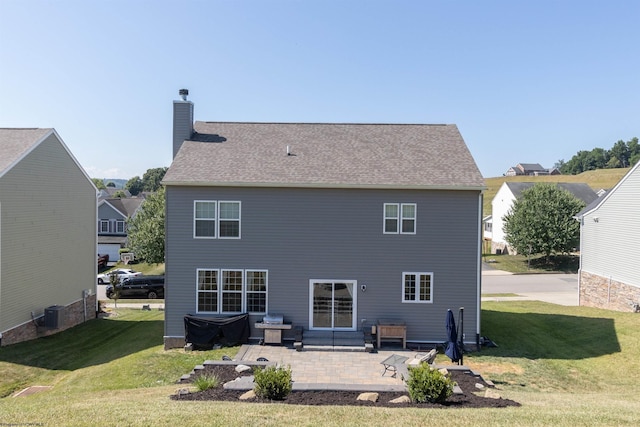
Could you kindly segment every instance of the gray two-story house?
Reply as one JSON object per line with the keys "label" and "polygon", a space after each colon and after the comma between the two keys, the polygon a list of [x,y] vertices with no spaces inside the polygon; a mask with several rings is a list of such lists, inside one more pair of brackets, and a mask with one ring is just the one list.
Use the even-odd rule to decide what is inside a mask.
{"label": "gray two-story house", "polygon": [[185,345],[184,316],[190,314],[205,318],[250,314],[251,338],[261,338],[262,332],[254,326],[268,313],[280,313],[284,320],[309,332],[356,331],[381,319],[397,319],[406,325],[406,340],[410,343],[441,343],[446,339],[445,320],[447,309],[465,308],[464,333],[466,342],[477,342],[480,330],[481,232],[483,179],[456,125],[260,123],[193,122],[194,105],[185,98],[174,102],[174,159],[163,181],[166,186],[166,247],[165,348]]}
{"label": "gray two-story house", "polygon": [[120,260],[120,249],[124,248],[128,245],[127,232],[127,221],[134,216],[144,201],[144,198],[108,198],[99,200],[98,205],[98,253],[101,255],[109,255],[109,260],[113,262]]}

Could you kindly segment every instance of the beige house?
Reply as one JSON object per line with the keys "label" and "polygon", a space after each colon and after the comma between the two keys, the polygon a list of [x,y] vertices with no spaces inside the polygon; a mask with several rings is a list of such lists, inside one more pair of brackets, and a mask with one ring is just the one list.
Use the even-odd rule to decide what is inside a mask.
{"label": "beige house", "polygon": [[97,190],[54,129],[36,129],[0,129],[0,345],[4,346],[57,332],[96,317],[95,282],[96,278],[97,218]]}

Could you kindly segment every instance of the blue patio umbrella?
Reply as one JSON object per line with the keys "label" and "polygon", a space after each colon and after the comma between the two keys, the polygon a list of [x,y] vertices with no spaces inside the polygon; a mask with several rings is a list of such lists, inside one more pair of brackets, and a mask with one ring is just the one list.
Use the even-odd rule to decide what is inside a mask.
{"label": "blue patio umbrella", "polygon": [[451,310],[452,309],[448,309],[445,323],[447,334],[447,345],[445,350],[445,354],[454,362],[458,362],[462,359],[462,354],[457,341],[457,333],[454,316]]}

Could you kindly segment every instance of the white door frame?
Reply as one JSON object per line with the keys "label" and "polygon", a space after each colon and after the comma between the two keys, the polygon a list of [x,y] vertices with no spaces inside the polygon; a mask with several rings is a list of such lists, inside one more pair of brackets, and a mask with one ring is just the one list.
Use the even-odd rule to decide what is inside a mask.
{"label": "white door frame", "polygon": [[[339,331],[353,331],[357,330],[357,280],[343,280],[329,279],[325,280],[315,279],[311,279],[309,282],[309,330],[316,330]],[[331,284],[332,286],[331,323],[334,324],[335,301],[335,284],[345,284],[351,288],[350,293],[352,301],[352,321],[350,327],[314,327],[314,284]]]}

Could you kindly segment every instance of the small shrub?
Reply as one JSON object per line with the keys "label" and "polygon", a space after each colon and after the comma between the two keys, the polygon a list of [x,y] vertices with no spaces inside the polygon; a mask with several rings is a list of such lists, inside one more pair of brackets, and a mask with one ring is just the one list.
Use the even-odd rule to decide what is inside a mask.
{"label": "small shrub", "polygon": [[453,388],[455,384],[450,378],[449,375],[445,375],[439,371],[431,368],[428,364],[424,363],[416,367],[408,366],[409,374],[409,379],[407,383],[410,397],[413,402],[422,403],[428,402],[441,404],[445,402],[447,398],[453,394]]}
{"label": "small shrub", "polygon": [[194,384],[198,391],[204,391],[210,389],[215,388],[219,385],[220,381],[218,377],[214,374],[204,374],[199,376],[194,380]]}
{"label": "small shrub", "polygon": [[283,400],[292,391],[291,371],[291,367],[280,367],[270,366],[262,369],[256,367],[254,370],[255,392],[257,396],[273,400]]}

